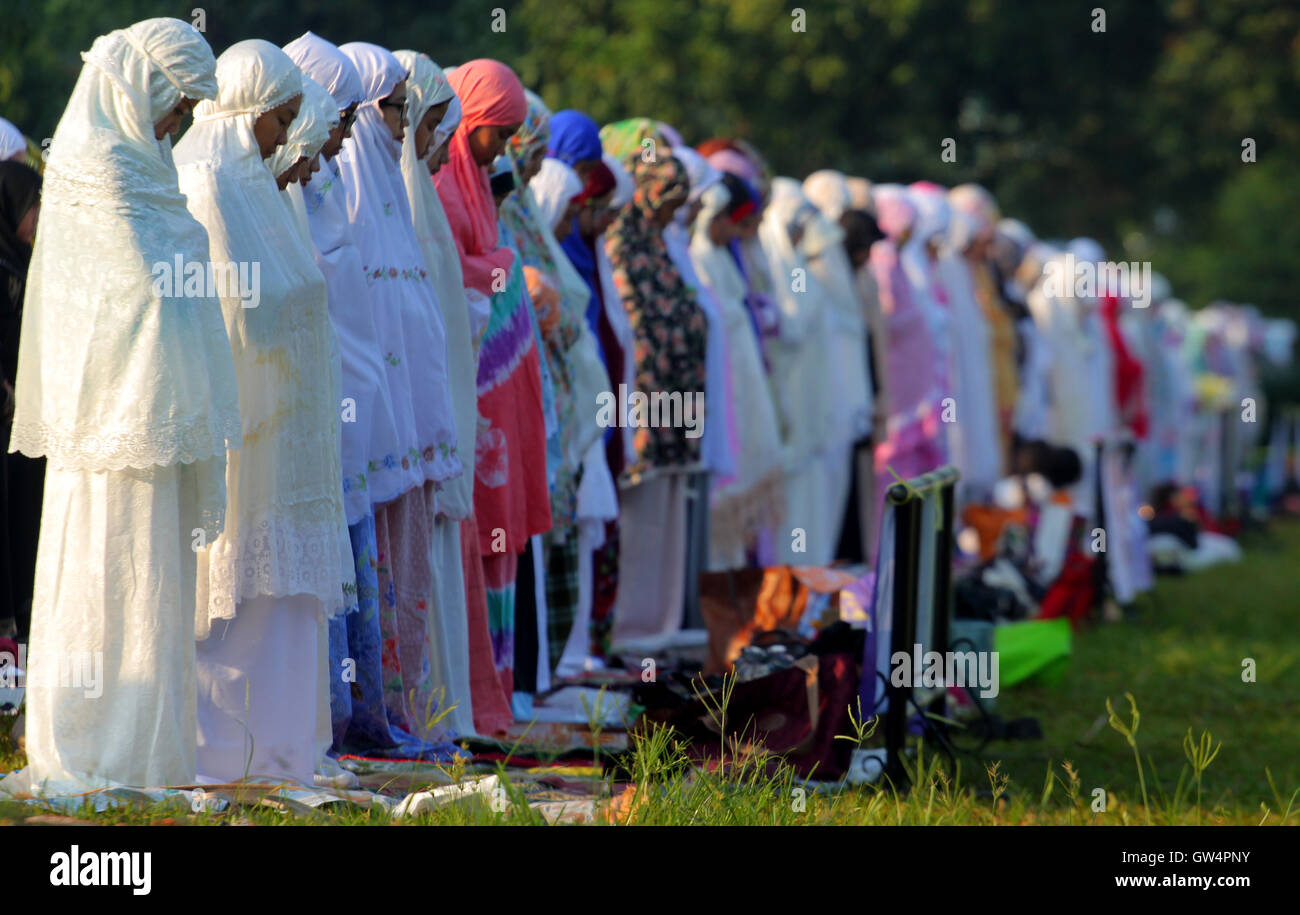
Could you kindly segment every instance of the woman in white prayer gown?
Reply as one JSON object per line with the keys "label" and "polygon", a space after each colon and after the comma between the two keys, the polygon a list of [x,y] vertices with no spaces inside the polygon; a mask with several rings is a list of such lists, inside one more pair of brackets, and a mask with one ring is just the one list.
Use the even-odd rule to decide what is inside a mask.
{"label": "woman in white prayer gown", "polygon": [[407,69],[387,50],[367,42],[352,42],[338,48],[354,64],[361,78],[364,99],[339,158],[355,240],[363,259],[370,302],[388,368],[392,402],[401,427],[409,420],[415,438],[409,460],[419,470],[420,484],[375,509],[380,557],[381,617],[385,642],[394,642],[396,651],[384,651],[385,698],[391,723],[422,740],[434,741],[427,753],[454,754],[455,748],[445,743],[447,724],[435,720],[454,698],[437,694],[429,636],[430,612],[436,590],[433,533],[440,488],[462,475],[457,419],[449,381],[446,328],[428,266],[416,234],[400,163],[404,134],[417,128],[406,115],[410,93]]}
{"label": "woman in white prayer gown", "polygon": [[1074,448],[1083,468],[1082,479],[1071,488],[1076,511],[1090,518],[1095,514],[1095,434],[1094,407],[1090,402],[1099,397],[1092,363],[1096,361],[1097,342],[1089,334],[1087,304],[1072,294],[1072,279],[1066,271],[1070,263],[1066,254],[1056,254],[1046,259],[1043,276],[1027,297],[1027,304],[1050,355],[1050,373],[1047,379],[1048,400],[1051,405],[1047,439],[1052,444]]}
{"label": "woman in white prayer gown", "polygon": [[[462,475],[445,483],[438,494],[432,537],[433,598],[428,621],[434,691],[444,696],[450,709],[446,722],[460,736],[475,734],[469,664],[469,625],[461,551],[460,522],[473,513],[473,465],[477,417],[476,365],[471,336],[469,312],[458,255],[442,205],[430,173],[429,158],[440,153],[459,120],[459,101],[439,66],[424,54],[402,49],[394,55],[408,72],[408,107],[411,124],[402,142],[401,168],[414,226],[434,287],[446,332],[448,377],[455,420],[457,446],[463,466]],[[440,118],[429,116],[435,107],[443,110]]]}
{"label": "woman in white prayer gown", "polygon": [[994,377],[990,359],[990,329],[975,295],[974,280],[964,252],[974,239],[975,225],[969,213],[953,208],[945,238],[938,253],[938,274],[947,292],[950,321],[952,368],[950,377],[955,416],[946,425],[950,432],[950,454],[961,473],[959,489],[963,499],[987,499],[999,477],[1001,462]]}
{"label": "woman in white prayer gown", "polygon": [[[718,183],[705,191],[689,247],[694,268],[718,305],[722,321],[729,376],[724,383],[734,397],[731,406],[737,438],[733,473],[715,482],[710,494],[709,569],[719,571],[746,567],[748,551],[755,547],[760,528],[777,526],[784,515],[785,505],[779,427],[756,338],[745,302],[746,284],[727,245],[737,230],[728,213],[736,211],[744,201],[734,200],[728,184]],[[742,185],[733,175],[731,187],[740,192]]]}
{"label": "woman in white prayer gown", "polygon": [[843,439],[843,430],[834,429],[833,377],[830,359],[830,323],[828,295],[808,266],[801,244],[807,224],[820,214],[804,196],[800,183],[786,177],[773,180],[771,199],[758,232],[779,310],[779,330],[768,349],[774,398],[782,425],[786,482],[786,530],[776,537],[776,548],[783,564],[827,566],[834,557],[847,489],[827,481],[824,460],[833,441]]}
{"label": "woman in white prayer gown", "polygon": [[225,505],[223,478],[226,450],[241,443],[235,376],[219,302],[196,281],[188,290],[175,270],[208,262],[208,240],[180,194],[168,136],[194,101],[217,95],[213,52],[193,26],[173,19],[151,19],[96,39],[54,137],[46,169],[41,222],[31,261],[19,359],[11,450],[48,458],[35,585],[27,691],[27,768],[5,788],[65,795],[115,783],[139,786],[192,783],[195,773],[195,551],[219,534]]}
{"label": "woman in white prayer gown", "polygon": [[302,77],[288,55],[267,41],[251,40],[232,45],[218,60],[219,96],[196,107],[195,124],[176,147],[181,183],[192,211],[208,230],[213,260],[258,269],[251,288],[223,289],[222,302],[239,380],[244,448],[228,458],[226,530],[200,557],[198,626],[199,696],[198,779],[230,782],[244,776],[285,778],[311,784],[314,769],[319,625],[347,608],[346,578],[340,559],[347,550],[338,444],[338,422],[325,281],[279,193],[269,161],[302,103]]}
{"label": "woman in white prayer gown", "polygon": [[[303,100],[297,116],[289,129],[287,142],[278,148],[268,161],[281,192],[281,199],[289,209],[307,252],[316,255],[303,188],[312,175],[319,172],[321,150],[342,119],[331,93],[304,73],[303,78]],[[343,769],[327,754],[333,742],[333,722],[331,714],[331,671],[343,672],[347,656],[346,646],[340,646],[331,660],[328,626],[319,626],[318,631],[316,763],[316,784],[355,787],[358,783],[355,775]],[[353,550],[349,548],[339,559],[346,595],[346,613],[356,613],[359,609]],[[330,326],[330,345],[334,400],[345,412],[348,408],[343,400],[341,351],[335,328]],[[351,544],[350,530],[341,531],[340,546]],[[344,456],[340,422],[338,444],[341,462]],[[349,508],[345,484],[344,491],[345,513]],[[340,617],[331,623],[344,623]]]}
{"label": "woman in white prayer gown", "polygon": [[870,435],[873,405],[867,358],[867,328],[864,308],[858,294],[851,263],[844,247],[844,229],[819,211],[807,224],[802,242],[810,273],[820,282],[826,296],[830,343],[826,356],[832,371],[832,405],[831,434],[823,458],[830,511],[830,538],[838,540],[851,489],[854,444]]}

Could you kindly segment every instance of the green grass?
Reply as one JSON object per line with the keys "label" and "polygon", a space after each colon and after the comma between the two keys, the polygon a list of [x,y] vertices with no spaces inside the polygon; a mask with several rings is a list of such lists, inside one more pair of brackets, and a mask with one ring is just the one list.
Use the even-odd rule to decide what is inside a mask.
{"label": "green grass", "polygon": [[[1138,600],[1136,621],[1091,626],[1076,635],[1070,672],[1060,688],[1019,687],[1000,695],[998,713],[1006,717],[1037,716],[1046,737],[1040,744],[1001,744],[1002,768],[1017,785],[1040,781],[1046,759],[1072,761],[1088,791],[1098,787],[1128,797],[1141,793],[1132,752],[1122,737],[1108,726],[1094,727],[1109,698],[1122,719],[1127,720],[1126,692],[1133,694],[1142,715],[1136,738],[1147,768],[1148,789],[1156,790],[1150,771],[1169,794],[1186,762],[1183,743],[1190,727],[1196,738],[1207,729],[1223,747],[1204,777],[1204,804],[1262,817],[1261,802],[1277,811],[1279,793],[1288,798],[1300,783],[1300,524],[1275,522],[1268,531],[1246,536],[1244,561],[1181,578],[1161,578],[1154,593]],[[1255,660],[1255,682],[1243,682],[1243,659]]]}
{"label": "green grass", "polygon": [[[1300,592],[1295,585],[1300,558],[1300,525],[1292,521],[1246,537],[1246,560],[1182,579],[1161,579],[1155,593],[1140,600],[1137,621],[1092,625],[1077,634],[1070,671],[1061,687],[1018,687],[999,696],[997,712],[1005,718],[1034,715],[1045,730],[1043,741],[992,744],[981,761],[965,757],[952,769],[921,745],[910,767],[914,786],[908,793],[867,786],[827,795],[803,787],[789,769],[727,743],[724,770],[705,772],[694,766],[672,732],[657,730],[632,738],[630,785],[596,780],[599,798],[592,822],[655,825],[1257,824],[1300,823]],[[312,815],[243,804],[223,813],[193,813],[185,806],[78,814],[93,823],[420,825],[540,825],[546,820],[530,806],[525,778],[500,769],[504,794],[398,821],[379,809],[347,806]],[[13,803],[0,803],[0,823],[20,822],[43,811]],[[0,767],[17,769],[23,757],[0,736]],[[1242,682],[1242,661],[1254,658],[1256,682]],[[1098,810],[1097,788],[1104,792],[1105,810]]]}

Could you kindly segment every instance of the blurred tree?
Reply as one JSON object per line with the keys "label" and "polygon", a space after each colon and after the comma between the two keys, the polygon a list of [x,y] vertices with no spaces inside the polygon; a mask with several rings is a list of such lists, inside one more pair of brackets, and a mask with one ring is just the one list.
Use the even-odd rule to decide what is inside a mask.
{"label": "blurred tree", "polygon": [[[243,38],[262,37],[282,45],[308,28],[340,44],[353,39],[424,50],[443,65],[487,55],[505,60],[553,106],[585,109],[601,122],[639,114],[673,123],[690,143],[718,135],[741,135],[757,143],[780,173],[799,175],[827,166],[879,180],[980,181],[996,193],[1004,211],[1024,219],[1044,238],[1092,234],[1116,257],[1153,258],[1191,304],[1241,294],[1269,311],[1294,310],[1295,204],[1300,184],[1287,166],[1300,154],[1300,6],[1264,0],[1113,0],[1105,4],[1105,31],[1095,30],[1094,4],[982,0],[741,0],[451,0],[434,7],[407,0],[366,7],[347,0],[226,0],[205,7],[207,37],[217,51]],[[177,5],[145,0],[9,0],[3,15],[9,37],[0,51],[0,112],[37,139],[51,134],[80,67],[78,55],[97,35],[150,15],[191,17],[203,0]],[[1242,139],[1255,140],[1259,163],[1242,162]],[[945,138],[955,141],[955,162],[940,159]]]}

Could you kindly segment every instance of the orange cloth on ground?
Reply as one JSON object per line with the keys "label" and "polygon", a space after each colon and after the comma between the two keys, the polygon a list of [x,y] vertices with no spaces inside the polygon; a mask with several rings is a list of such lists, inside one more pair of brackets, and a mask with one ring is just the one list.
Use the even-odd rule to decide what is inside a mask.
{"label": "orange cloth on ground", "polygon": [[980,542],[980,560],[984,561],[994,558],[998,541],[1005,527],[1010,524],[1028,525],[1028,513],[1025,509],[1009,510],[987,505],[970,505],[965,508],[962,514],[962,521],[978,533]]}

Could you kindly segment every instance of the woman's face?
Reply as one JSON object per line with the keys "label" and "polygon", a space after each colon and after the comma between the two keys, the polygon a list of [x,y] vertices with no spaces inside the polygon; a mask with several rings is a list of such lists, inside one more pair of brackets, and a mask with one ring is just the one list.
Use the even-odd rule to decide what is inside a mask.
{"label": "woman's face", "polygon": [[655,225],[661,228],[668,226],[672,221],[678,209],[686,202],[680,198],[663,203],[655,213],[654,220]]}
{"label": "woman's face", "polygon": [[584,238],[591,239],[603,233],[613,221],[614,216],[609,206],[613,195],[612,191],[602,196],[591,200],[578,212],[578,231]]}
{"label": "woman's face", "polygon": [[185,117],[191,113],[196,103],[193,99],[182,97],[176,105],[160,120],[155,123],[155,139],[161,140],[168,135],[175,135]]}
{"label": "woman's face", "polygon": [[731,221],[728,214],[724,211],[715,215],[710,221],[707,227],[707,235],[710,241],[717,247],[725,247],[736,235],[736,224]]}
{"label": "woman's face", "polygon": [[340,124],[331,129],[328,139],[322,148],[321,153],[327,160],[331,159],[340,152],[344,140],[352,136],[352,127],[360,103],[354,103],[340,112]]}
{"label": "woman's face", "polygon": [[521,127],[520,122],[510,125],[480,125],[468,134],[468,143],[471,154],[477,164],[484,167],[488,166],[504,151],[507,140]]}
{"label": "woman's face", "polygon": [[301,93],[278,107],[269,110],[258,117],[253,126],[254,136],[263,159],[269,158],[277,148],[287,142],[287,130],[297,115],[302,98]]}
{"label": "woman's face", "polygon": [[390,95],[379,102],[380,113],[396,141],[403,141],[405,134],[405,128],[410,125],[407,116],[407,81],[403,79],[395,85]]}
{"label": "woman's face", "polygon": [[966,258],[970,261],[976,263],[989,259],[994,233],[992,229],[983,228],[972,240],[964,253]]}
{"label": "woman's face", "polygon": [[449,138],[448,141],[444,141],[427,159],[428,168],[431,175],[436,174],[449,160]]}
{"label": "woman's face", "polygon": [[538,174],[545,158],[546,150],[544,146],[538,146],[529,156],[525,162],[521,175],[521,184],[526,187],[530,180]]}
{"label": "woman's face", "polygon": [[554,230],[554,234],[557,240],[562,241],[569,235],[572,229],[574,220],[585,208],[584,203],[571,200],[560,216]]}
{"label": "woman's face", "polygon": [[585,184],[592,170],[600,163],[601,159],[585,159],[576,161],[573,167],[578,176]]}
{"label": "woman's face", "polygon": [[417,126],[414,137],[415,149],[417,159],[423,159],[428,154],[430,145],[433,139],[436,127],[440,124],[450,104],[450,99],[440,104],[430,107]]}
{"label": "woman's face", "polygon": [[16,235],[23,242],[30,245],[34,239],[40,208],[39,198],[25,214],[16,229]]}
{"label": "woman's face", "polygon": [[300,177],[300,167],[306,161],[305,157],[299,157],[293,164],[277,177],[277,185],[280,190],[284,190],[291,183]]}
{"label": "woman's face", "polygon": [[741,220],[737,227],[736,236],[745,239],[750,239],[756,236],[761,223],[761,213],[756,209]]}
{"label": "woman's face", "polygon": [[321,154],[319,153],[306,162],[303,163],[300,168],[300,175],[299,180],[301,185],[305,187],[310,181],[313,174],[319,172]]}

